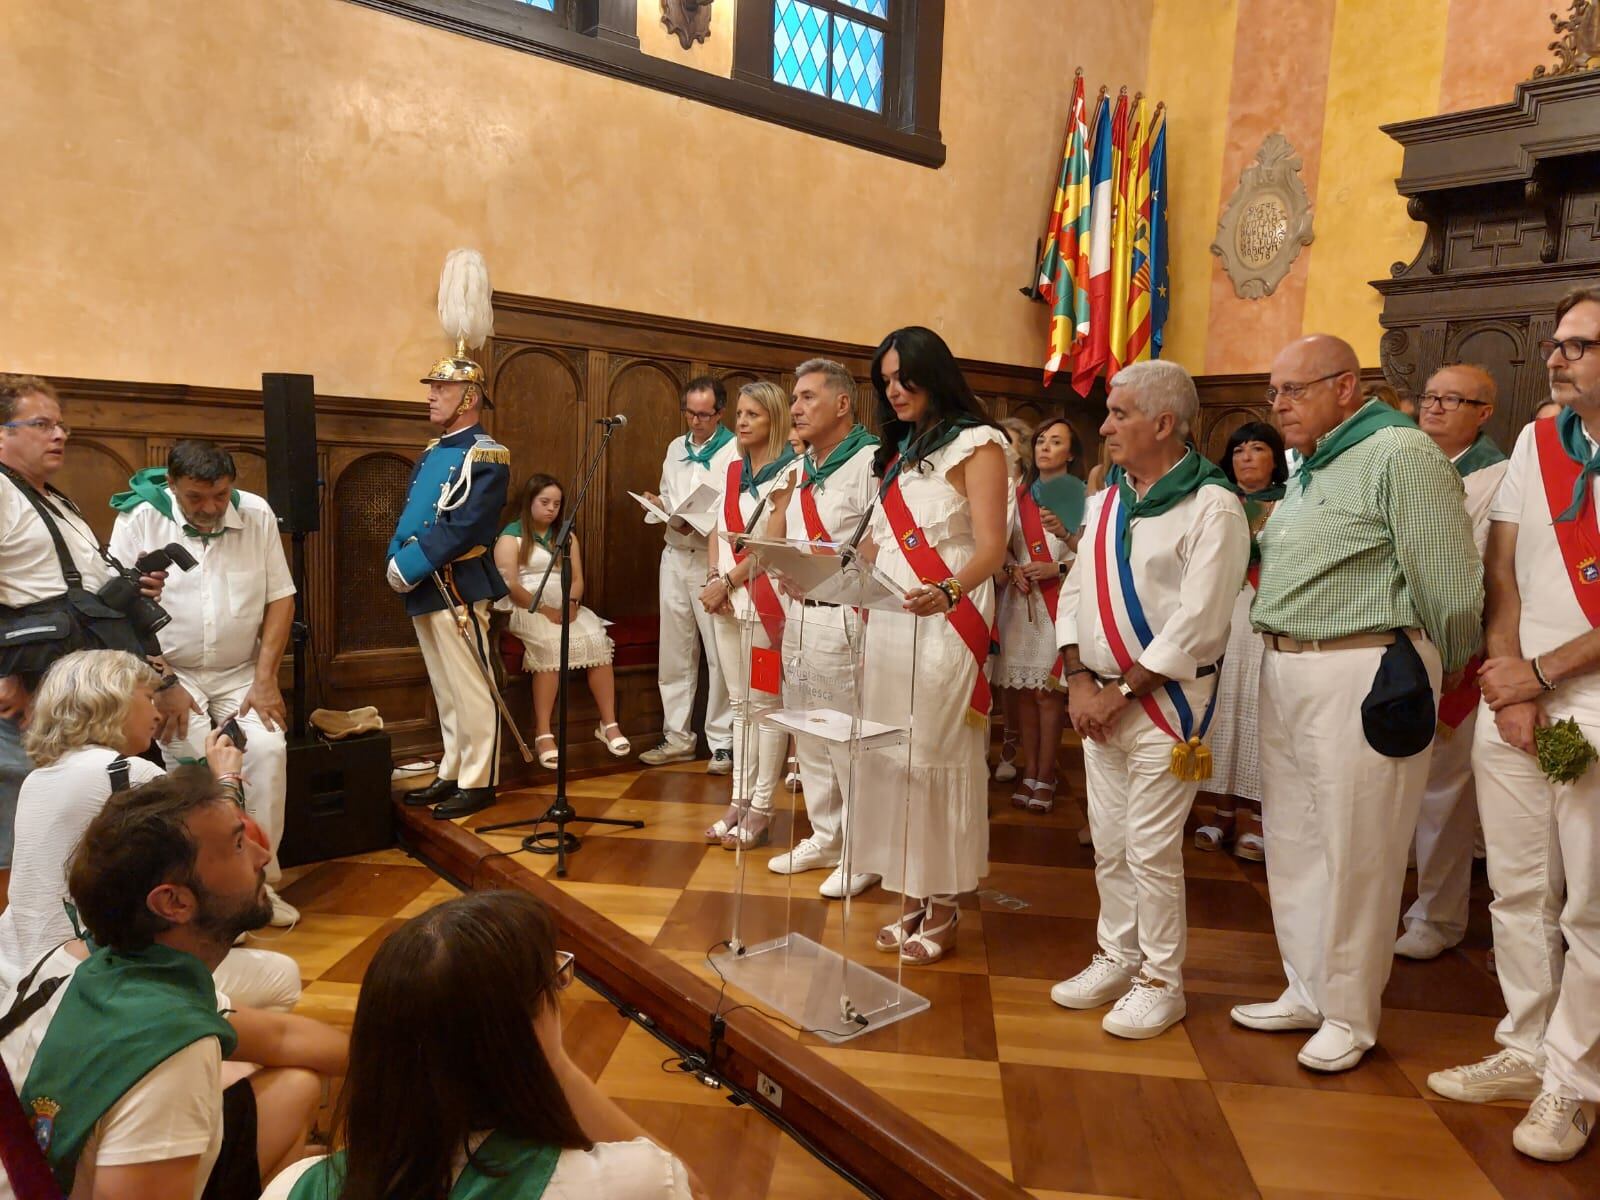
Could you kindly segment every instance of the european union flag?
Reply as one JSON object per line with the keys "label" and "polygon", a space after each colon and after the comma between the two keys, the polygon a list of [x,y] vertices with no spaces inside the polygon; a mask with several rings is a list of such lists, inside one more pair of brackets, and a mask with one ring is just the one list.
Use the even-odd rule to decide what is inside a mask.
{"label": "european union flag", "polygon": [[1170,282],[1168,266],[1168,209],[1166,189],[1166,114],[1163,108],[1155,127],[1150,153],[1151,225],[1150,234],[1150,303],[1152,357],[1160,357],[1163,340],[1163,330],[1170,304]]}

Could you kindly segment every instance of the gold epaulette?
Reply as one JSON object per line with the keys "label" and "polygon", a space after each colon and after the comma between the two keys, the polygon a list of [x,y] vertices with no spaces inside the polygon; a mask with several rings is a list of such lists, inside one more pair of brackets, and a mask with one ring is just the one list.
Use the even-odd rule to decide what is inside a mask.
{"label": "gold epaulette", "polygon": [[470,453],[470,459],[475,462],[495,463],[510,466],[510,453],[508,448],[493,442],[480,442],[473,447]]}
{"label": "gold epaulette", "polygon": [[427,443],[422,452],[424,454],[426,454],[439,445],[441,439],[435,438]]}

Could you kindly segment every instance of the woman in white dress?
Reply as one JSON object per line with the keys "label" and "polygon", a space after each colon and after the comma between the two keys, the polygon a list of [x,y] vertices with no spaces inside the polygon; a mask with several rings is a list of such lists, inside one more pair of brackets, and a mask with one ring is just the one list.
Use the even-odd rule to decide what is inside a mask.
{"label": "woman in white dress", "polygon": [[716,512],[716,524],[709,542],[709,575],[699,602],[713,616],[717,653],[733,715],[732,799],[726,812],[705,831],[706,842],[719,842],[726,849],[750,849],[769,842],[773,795],[784,774],[789,736],[781,730],[762,730],[757,723],[760,711],[781,706],[780,688],[783,606],[769,577],[756,570],[756,560],[736,553],[722,535],[744,533],[758,523],[770,496],[797,458],[788,440],[790,432],[789,397],[777,384],[760,380],[741,387],[735,414],[735,434],[740,455],[730,464]]}
{"label": "woman in white dress", "polygon": [[[516,519],[502,530],[494,549],[495,562],[509,590],[499,606],[510,611],[509,627],[525,647],[524,667],[532,677],[535,747],[540,765],[553,770],[558,764],[560,751],[550,725],[558,690],[560,662],[561,592],[559,566],[544,577],[552,558],[552,542],[565,509],[562,486],[552,475],[534,474],[517,494]],[[569,669],[584,669],[601,719],[593,735],[617,758],[627,755],[631,748],[616,721],[613,645],[599,616],[580,604],[585,589],[579,541],[574,534],[569,541],[571,568],[570,589]],[[542,594],[533,595],[544,579]]]}
{"label": "woman in white dress", "polygon": [[[1258,575],[1258,557],[1253,544],[1250,568],[1234,609],[1230,635],[1218,683],[1218,700],[1211,733],[1213,773],[1206,789],[1217,797],[1214,820],[1196,829],[1195,844],[1200,850],[1218,850],[1231,841],[1236,857],[1263,862],[1265,850],[1260,811],[1262,792],[1259,770],[1258,691],[1264,644],[1251,627],[1249,614]],[[1278,430],[1263,422],[1250,422],[1233,431],[1220,464],[1244,503],[1253,542],[1282,495],[1288,475],[1284,444]]]}
{"label": "woman in white dress", "polygon": [[[1065,720],[1066,693],[1057,686],[1054,670],[1059,654],[1054,638],[1055,622],[1046,589],[1057,591],[1074,554],[1073,539],[1059,537],[1043,522],[1035,485],[1067,474],[1077,455],[1071,427],[1064,417],[1051,417],[1040,423],[1032,436],[1032,452],[1017,493],[1019,518],[1011,535],[1000,603],[999,650],[993,682],[1018,697],[1018,738],[1023,774],[1012,799],[1013,806],[1045,814],[1054,808],[1058,749]],[[1041,557],[1030,550],[1028,507],[1040,514]]]}
{"label": "woman in white dress", "polygon": [[856,821],[857,870],[880,875],[885,889],[902,893],[901,917],[878,931],[877,946],[911,964],[933,963],[955,947],[959,894],[973,890],[988,868],[987,774],[985,765],[989,688],[982,674],[994,613],[994,577],[1005,557],[1008,487],[1003,432],[989,421],[943,340],[929,329],[913,326],[888,335],[871,364],[882,442],[874,466],[884,484],[871,519],[867,554],[905,593],[904,614],[874,610],[867,625],[862,708],[867,720],[912,728],[909,744],[866,752],[860,759]]}
{"label": "woman in white dress", "polygon": [[[990,662],[990,681],[999,704],[1002,740],[998,758],[991,777],[998,782],[1010,782],[1017,778],[1021,723],[1021,694],[1000,679],[1005,648],[1002,640],[999,651]],[[1008,482],[1013,489],[1021,484],[1024,475],[1031,468],[1033,427],[1019,417],[1004,417],[997,422],[1008,438],[1007,453]],[[997,589],[998,621],[1003,627],[1008,601],[1008,576],[1004,571],[994,579]],[[1015,535],[1015,522],[1008,519],[1008,535]]]}

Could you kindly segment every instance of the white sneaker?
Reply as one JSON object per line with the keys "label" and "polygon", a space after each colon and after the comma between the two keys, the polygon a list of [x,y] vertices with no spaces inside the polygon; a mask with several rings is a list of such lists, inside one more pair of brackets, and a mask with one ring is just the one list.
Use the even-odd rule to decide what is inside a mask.
{"label": "white sneaker", "polygon": [[1516,1127],[1513,1134],[1513,1146],[1523,1154],[1546,1162],[1564,1162],[1576,1156],[1583,1148],[1593,1127],[1595,1112],[1593,1104],[1565,1098],[1551,1092],[1541,1091],[1528,1113]]}
{"label": "white sneaker", "polygon": [[292,927],[300,918],[299,911],[285,900],[269,884],[266,889],[272,908],[272,914],[269,924],[274,927],[285,928]]}
{"label": "white sneaker", "polygon": [[1072,1009],[1088,1009],[1112,1002],[1125,994],[1133,985],[1134,975],[1103,954],[1096,952],[1088,966],[1070,979],[1055,984],[1050,991],[1051,999],[1060,1006]]}
{"label": "white sneaker", "polygon": [[1017,777],[1018,771],[1014,762],[1002,759],[995,766],[992,777],[996,782],[1009,782]]}
{"label": "white sneaker", "polygon": [[695,747],[692,743],[681,744],[666,739],[653,748],[642,752],[638,756],[640,762],[648,766],[664,765],[670,763],[692,760],[695,756]]}
{"label": "white sneaker", "polygon": [[1158,1036],[1184,1017],[1186,1012],[1186,1002],[1182,990],[1141,976],[1102,1019],[1102,1027],[1106,1032],[1122,1038],[1141,1040]]}
{"label": "white sneaker", "polygon": [[1508,1048],[1474,1063],[1432,1073],[1426,1078],[1428,1087],[1440,1095],[1453,1100],[1470,1103],[1487,1103],[1504,1099],[1535,1100],[1541,1093],[1541,1077],[1527,1061]]}
{"label": "white sneaker", "polygon": [[706,768],[706,773],[712,775],[731,775],[733,768],[733,761],[731,749],[714,750]]}
{"label": "white sneaker", "polygon": [[1358,1046],[1352,1034],[1347,1030],[1330,1022],[1323,1022],[1317,1033],[1303,1045],[1297,1056],[1298,1062],[1308,1069],[1325,1073],[1338,1073],[1355,1067],[1365,1055],[1367,1048]]}
{"label": "white sneaker", "polygon": [[847,891],[843,869],[837,866],[819,887],[819,892],[822,897],[829,899],[843,899],[847,894],[853,898],[880,881],[881,877],[875,874],[862,873],[858,874],[854,873],[849,876],[849,883]]}
{"label": "white sneaker", "polygon": [[1238,1025],[1260,1031],[1282,1031],[1318,1029],[1322,1023],[1320,1016],[1311,1012],[1295,1008],[1281,1000],[1239,1005],[1230,1010],[1230,1017]]}
{"label": "white sneaker", "polygon": [[808,837],[798,841],[790,852],[773,857],[767,864],[770,871],[780,874],[791,874],[837,865],[839,856],[823,850],[813,838]]}
{"label": "white sneaker", "polygon": [[1456,944],[1448,940],[1435,926],[1422,920],[1408,926],[1405,932],[1396,941],[1394,951],[1396,955],[1419,961],[1426,961],[1437,957],[1445,950]]}

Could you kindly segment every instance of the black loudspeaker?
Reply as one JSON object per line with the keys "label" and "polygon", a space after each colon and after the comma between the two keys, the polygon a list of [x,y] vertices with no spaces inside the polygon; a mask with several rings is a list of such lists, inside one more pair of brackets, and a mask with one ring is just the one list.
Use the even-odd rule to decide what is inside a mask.
{"label": "black loudspeaker", "polygon": [[393,844],[393,815],[390,799],[392,760],[390,737],[381,731],[330,743],[315,736],[290,740],[287,750],[287,801],[278,862],[285,867],[384,849]]}
{"label": "black loudspeaker", "polygon": [[262,373],[268,500],[283,528],[292,533],[313,533],[319,529],[318,462],[313,376],[297,374]]}

